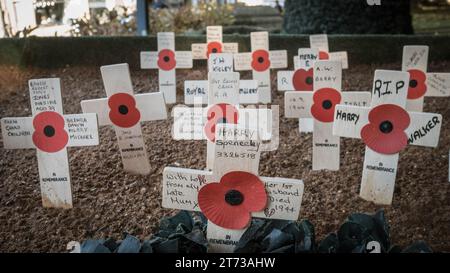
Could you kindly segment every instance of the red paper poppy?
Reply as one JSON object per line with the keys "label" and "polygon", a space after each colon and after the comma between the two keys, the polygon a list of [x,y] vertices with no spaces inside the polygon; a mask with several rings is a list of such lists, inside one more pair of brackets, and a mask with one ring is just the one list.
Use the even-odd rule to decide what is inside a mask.
{"label": "red paper poppy", "polygon": [[163,70],[168,71],[174,69],[176,65],[175,52],[169,49],[164,49],[158,52],[158,61],[157,63],[159,68]]}
{"label": "red paper poppy", "polygon": [[334,118],[334,112],[335,106],[341,102],[341,94],[336,90],[332,88],[323,88],[314,92],[313,99],[313,104],[311,108],[311,113],[314,118],[319,121],[324,122],[333,122]]}
{"label": "red paper poppy", "polygon": [[222,53],[222,44],[219,42],[211,42],[207,44],[207,56],[209,59],[209,55],[212,53]]}
{"label": "red paper poppy", "polygon": [[311,68],[307,70],[301,69],[299,69],[294,72],[293,78],[292,80],[294,88],[297,91],[312,91],[313,89],[313,68]]}
{"label": "red paper poppy", "polygon": [[253,69],[259,72],[265,71],[270,68],[271,63],[269,59],[269,52],[265,50],[261,49],[259,50],[257,50],[252,53],[252,62],[251,64]]}
{"label": "red paper poppy", "polygon": [[379,153],[386,154],[395,154],[402,150],[407,144],[408,138],[405,132],[410,123],[410,118],[408,112],[401,107],[393,104],[384,104],[376,107],[371,110],[368,117],[369,123],[362,128],[361,133],[361,137],[366,145],[371,149]]}
{"label": "red paper poppy", "polygon": [[202,212],[208,220],[221,227],[229,229],[243,229],[248,225],[251,219],[251,212],[257,212],[263,210],[266,206],[268,197],[266,192],[264,183],[256,176],[250,173],[241,171],[234,171],[226,174],[217,182],[207,184],[201,188],[198,194],[198,200],[199,206]]}
{"label": "red paper poppy", "polygon": [[68,134],[64,128],[65,121],[63,117],[59,113],[50,111],[46,111],[38,114],[34,117],[33,122],[33,126],[35,130],[32,136],[33,144],[39,149],[45,152],[52,153],[57,152],[65,148],[68,142]]}
{"label": "red paper poppy", "polygon": [[319,51],[319,60],[328,60],[329,58],[329,54],[327,52],[323,51]]}
{"label": "red paper poppy", "polygon": [[410,69],[412,70],[408,70],[410,77],[408,92],[407,98],[410,99],[417,99],[425,95],[425,94],[427,90],[426,79],[426,75],[423,71],[415,69]]}
{"label": "red paper poppy", "polygon": [[140,112],[136,107],[136,103],[135,99],[132,95],[125,93],[116,93],[109,98],[108,103],[110,108],[109,117],[112,123],[117,126],[121,127],[126,128],[132,127],[140,121]]}
{"label": "red paper poppy", "polygon": [[205,125],[204,130],[206,136],[210,141],[215,142],[215,130],[216,124],[221,123],[237,124],[238,120],[238,110],[232,105],[223,103],[221,104],[217,104],[212,106],[208,109],[207,116],[208,121]]}

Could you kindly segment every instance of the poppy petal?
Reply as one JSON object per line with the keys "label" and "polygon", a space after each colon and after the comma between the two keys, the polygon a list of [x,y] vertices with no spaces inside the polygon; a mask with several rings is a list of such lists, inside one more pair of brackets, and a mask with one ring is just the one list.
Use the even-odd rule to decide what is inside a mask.
{"label": "poppy petal", "polygon": [[361,137],[367,146],[376,152],[384,154],[394,154],[399,152],[406,147],[408,140],[406,133],[404,132],[410,123],[410,119],[409,115],[402,107],[391,104],[387,104],[383,105],[380,105],[372,109],[369,114],[369,123],[362,128],[361,133]]}
{"label": "poppy petal", "polygon": [[412,70],[408,70],[410,77],[408,92],[407,98],[410,99],[417,99],[425,95],[425,94],[427,90],[426,79],[426,75],[423,71],[415,69],[410,69]]}
{"label": "poppy petal", "polygon": [[292,80],[294,88],[297,91],[312,91],[313,89],[313,69],[311,68],[307,70],[301,69],[296,70],[294,73]]}
{"label": "poppy petal", "polygon": [[158,52],[158,59],[157,63],[159,68],[163,70],[168,71],[174,69],[176,65],[175,54],[172,50],[168,49],[164,49]]}
{"label": "poppy petal", "polygon": [[69,138],[67,133],[64,127],[65,121],[63,117],[59,113],[50,111],[46,111],[38,114],[34,117],[33,122],[33,126],[35,130],[33,133],[32,138],[34,145],[39,149],[45,152],[52,153],[57,152],[61,150],[66,147]]}
{"label": "poppy petal", "polygon": [[335,106],[341,102],[341,94],[336,90],[332,88],[322,88],[314,92],[313,99],[313,104],[311,108],[311,113],[314,118],[319,121],[324,122],[333,122],[334,118],[334,112]]}
{"label": "poppy petal", "polygon": [[327,52],[323,51],[319,51],[319,60],[328,60],[329,58],[329,54]]}
{"label": "poppy petal", "polygon": [[209,59],[209,55],[212,53],[222,53],[222,44],[219,42],[214,41],[207,44],[207,56]]}
{"label": "poppy petal", "polygon": [[136,102],[133,96],[129,94],[125,93],[117,93],[108,98],[108,105],[110,109],[109,116],[112,123],[117,126],[124,128],[128,128],[133,126],[139,122],[141,117],[139,111],[136,107]]}
{"label": "poppy petal", "polygon": [[362,128],[361,133],[361,137],[366,145],[371,149],[376,152],[383,154],[394,154],[399,152],[406,147],[408,140],[407,135],[403,131],[395,130],[390,133],[386,135],[380,132],[378,128],[372,124],[367,124]]}
{"label": "poppy petal", "polygon": [[238,205],[236,207],[225,202],[225,195],[228,189],[219,183],[209,183],[201,188],[198,194],[198,200],[199,206],[202,212],[208,220],[221,227],[231,229],[240,229],[244,228],[249,224],[251,217],[250,213],[242,206]]}
{"label": "poppy petal", "polygon": [[224,175],[221,180],[221,184],[225,187],[237,190],[243,194],[244,200],[242,204],[248,212],[255,212],[263,210],[267,204],[267,195],[264,183],[260,180],[258,176],[247,172],[239,171],[233,171],[235,172],[230,172]]}
{"label": "poppy petal", "polygon": [[253,69],[259,72],[265,71],[270,68],[271,63],[269,59],[269,53],[267,50],[259,49],[261,50],[257,50],[252,53],[252,61],[251,65]]}

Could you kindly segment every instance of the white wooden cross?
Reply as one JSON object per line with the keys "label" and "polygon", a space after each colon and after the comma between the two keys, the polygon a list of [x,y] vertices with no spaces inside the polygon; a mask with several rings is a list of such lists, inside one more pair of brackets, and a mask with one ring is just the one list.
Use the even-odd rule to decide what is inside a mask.
{"label": "white wooden cross", "polygon": [[238,43],[223,43],[222,26],[207,26],[206,31],[206,39],[207,39],[206,43],[197,44],[196,42],[191,45],[193,59],[208,59],[211,53],[238,53]]}
{"label": "white wooden cross", "polygon": [[[214,158],[212,151],[214,144],[214,129],[217,123],[222,123],[224,119],[228,122],[251,128],[258,128],[262,140],[270,140],[278,135],[278,127],[272,128],[278,125],[277,121],[278,115],[272,112],[272,109],[264,108],[259,109],[239,107],[239,88],[240,76],[238,72],[209,72],[208,77],[208,107],[199,107],[200,103],[194,103],[196,107],[189,107],[181,105],[174,106],[172,114],[174,118],[173,129],[173,138],[176,140],[207,140],[207,169],[211,168]],[[276,149],[278,145],[272,145],[273,143],[265,144],[262,149],[267,151]]]}
{"label": "white wooden cross", "polygon": [[342,63],[342,69],[347,69],[348,67],[348,59],[347,52],[345,51],[333,52],[329,52],[328,38],[327,34],[316,34],[314,35],[310,35],[310,47],[313,48],[317,48],[319,51],[319,59],[322,60],[328,60],[341,61]]}
{"label": "white wooden cross", "polygon": [[[304,186],[302,180],[281,178],[258,177],[258,173],[261,143],[259,139],[257,130],[243,128],[237,125],[227,124],[219,124],[216,131],[216,140],[214,150],[214,165],[212,170],[198,170],[170,167],[166,167],[163,172],[163,188],[162,207],[167,208],[203,212],[208,219],[207,235],[209,252],[232,252],[237,243],[249,224],[251,217],[256,217],[272,219],[297,220],[299,215]],[[243,214],[225,213],[218,217],[210,216],[214,215],[213,211],[217,209],[216,205],[222,207],[227,211],[232,211],[240,205],[246,208]],[[212,183],[228,183],[234,184],[229,186],[223,191],[212,191]],[[250,184],[255,177],[261,184],[261,188],[253,186],[250,195],[248,190],[240,190],[247,188],[246,183]],[[267,196],[261,200],[267,200],[267,204],[257,205],[263,185]],[[219,185],[215,184],[217,190]]]}
{"label": "white wooden cross", "polygon": [[313,118],[313,129],[312,170],[319,170],[325,169],[332,170],[338,170],[340,159],[340,138],[332,135],[332,126],[334,110],[335,105],[341,103],[364,106],[370,102],[370,92],[341,92],[342,72],[341,63],[337,61],[316,61],[314,65],[314,91],[289,91],[285,93],[285,116],[288,118]]}
{"label": "white wooden cross", "polygon": [[274,69],[287,68],[287,50],[275,50],[269,51],[269,36],[268,32],[251,32],[251,53],[238,53],[234,55],[235,70],[238,71],[252,70],[253,77],[258,83],[258,90],[261,103],[271,103],[271,88],[270,69]]}
{"label": "white wooden cross", "polygon": [[144,175],[150,173],[150,166],[143,137],[142,138],[141,122],[167,119],[167,113],[163,94],[158,92],[134,95],[128,64],[120,64],[110,65],[101,67],[101,72],[106,93],[108,98],[81,101],[81,106],[84,113],[97,113],[100,126],[109,125],[114,127],[116,134],[124,168],[128,172]]}
{"label": "white wooden cross", "polygon": [[429,46],[404,46],[403,50],[402,65],[402,71],[406,71],[410,73],[410,78],[409,85],[406,108],[407,110],[420,112],[423,111],[423,102],[425,96],[438,97],[446,97],[450,96],[450,73],[427,73],[427,66],[429,51]]}
{"label": "white wooden cross", "polygon": [[29,83],[32,117],[11,118],[9,117],[1,119],[2,136],[5,149],[22,149],[35,148],[37,152],[37,157],[39,172],[42,203],[44,207],[66,208],[72,208],[72,197],[67,147],[93,146],[99,144],[97,118],[95,114],[76,114],[64,115],[61,94],[60,82],[59,78],[49,78],[47,79],[31,79]]}
{"label": "white wooden cross", "polygon": [[165,102],[169,104],[172,104],[176,102],[176,69],[188,69],[193,67],[192,55],[192,51],[175,51],[175,34],[172,32],[158,32],[157,37],[158,51],[142,52],[140,54],[141,69],[158,69],[159,90],[164,94]]}
{"label": "white wooden cross", "polygon": [[347,105],[337,105],[335,109],[335,120],[333,126],[333,135],[354,138],[362,138],[366,146],[361,185],[359,196],[366,200],[379,204],[388,205],[392,203],[399,153],[407,144],[431,147],[436,147],[438,143],[442,119],[440,114],[418,112],[408,112],[404,109],[406,105],[409,77],[407,72],[380,70],[376,70],[374,80],[372,92],[372,99],[370,107],[363,107]]}
{"label": "white wooden cross", "polygon": [[[184,82],[184,102],[186,105],[201,104],[208,104],[208,80],[190,80]],[[208,72],[217,72],[228,73],[234,71],[233,58],[233,53],[210,53],[208,61]],[[239,80],[239,102],[243,104],[256,104],[260,102],[257,83],[257,80]]]}
{"label": "white wooden cross", "polygon": [[[316,48],[298,48],[298,55],[293,57],[294,71],[278,71],[277,76],[277,87],[278,91],[313,91],[313,68],[315,61],[319,60],[319,50]],[[313,131],[313,118],[299,118],[299,132],[303,132],[307,133]]]}

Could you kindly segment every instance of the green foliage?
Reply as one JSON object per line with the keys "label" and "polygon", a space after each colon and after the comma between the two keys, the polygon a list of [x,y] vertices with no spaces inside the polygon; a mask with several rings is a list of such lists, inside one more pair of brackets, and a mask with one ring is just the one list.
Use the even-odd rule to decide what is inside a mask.
{"label": "green foliage", "polygon": [[197,7],[187,6],[176,9],[150,9],[150,33],[155,34],[158,32],[171,31],[176,33],[195,32],[201,32],[205,30],[206,26],[213,25],[221,25],[225,26],[230,25],[234,22],[233,9],[233,5],[222,5],[218,6],[215,2],[200,3]]}
{"label": "green foliage", "polygon": [[112,36],[122,36],[135,35],[136,29],[135,12],[130,10],[125,7],[118,7],[110,11],[106,9],[94,14],[88,18],[84,17],[78,19],[72,20],[72,25],[71,36],[93,36],[98,35],[105,36],[103,35]]}

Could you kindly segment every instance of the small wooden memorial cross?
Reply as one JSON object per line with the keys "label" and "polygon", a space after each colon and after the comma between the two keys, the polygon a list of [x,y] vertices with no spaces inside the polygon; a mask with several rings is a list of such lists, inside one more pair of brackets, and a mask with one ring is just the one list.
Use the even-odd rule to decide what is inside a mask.
{"label": "small wooden memorial cross", "polygon": [[243,128],[238,125],[228,124],[217,124],[216,139],[214,147],[214,165],[212,171],[206,170],[198,170],[170,167],[166,167],[163,172],[163,188],[162,207],[167,208],[194,211],[201,211],[208,220],[207,235],[209,252],[232,252],[238,241],[249,225],[252,217],[256,217],[272,219],[298,220],[304,187],[302,180],[281,178],[258,177],[258,172],[260,156],[260,142],[257,130]]}
{"label": "small wooden memorial cross", "polygon": [[60,82],[59,78],[49,78],[47,79],[31,79],[29,83],[32,117],[11,118],[9,117],[1,119],[2,136],[5,149],[22,149],[35,148],[37,152],[37,157],[39,172],[42,201],[43,207],[66,208],[72,208],[72,197],[67,147],[93,146],[99,144],[97,118],[95,114],[76,114],[64,115],[61,94]]}
{"label": "small wooden memorial cross", "polygon": [[233,54],[238,52],[238,43],[223,43],[222,26],[207,26],[206,31],[206,39],[207,39],[206,43],[197,44],[196,42],[191,45],[193,59],[208,59],[211,53],[233,53]]}
{"label": "small wooden memorial cross", "polygon": [[345,105],[336,105],[335,110],[335,120],[333,126],[333,135],[354,138],[362,138],[366,146],[360,194],[363,199],[378,204],[388,205],[392,203],[399,153],[407,144],[431,147],[436,147],[438,143],[442,119],[440,114],[418,112],[409,112],[405,110],[408,90],[409,76],[407,72],[376,70],[373,85],[371,107],[364,107]]}
{"label": "small wooden memorial cross", "polygon": [[[208,104],[208,80],[190,80],[184,82],[184,100],[186,105],[201,104]],[[233,58],[233,54],[229,53],[211,53],[208,62],[208,72],[217,72],[228,73],[234,71]],[[257,82],[256,80],[239,80],[239,102],[243,104],[256,104],[260,102],[259,97]]]}
{"label": "small wooden memorial cross", "polygon": [[334,109],[335,105],[341,103],[365,106],[370,100],[370,92],[341,92],[341,80],[342,76],[341,63],[337,61],[316,61],[314,65],[314,91],[289,91],[285,93],[285,116],[288,118],[313,118],[313,129],[312,170],[319,170],[325,169],[332,170],[338,170],[340,159],[340,138],[332,135],[332,128],[334,117]]}
{"label": "small wooden memorial cross", "polygon": [[[294,67],[295,71],[278,71],[277,80],[279,91],[298,91],[302,92],[309,91],[313,91],[314,75],[313,71],[314,63],[319,60],[319,50],[316,48],[299,48],[297,56],[294,56]],[[370,104],[370,92],[349,92],[343,94],[344,103],[349,104],[363,106]],[[299,132],[308,133],[313,131],[313,118],[299,118]],[[291,93],[287,95],[292,97],[294,101],[290,101],[289,107],[302,107],[298,104],[302,101],[297,101],[295,93]]]}
{"label": "small wooden memorial cross", "polygon": [[107,98],[81,101],[81,106],[84,113],[97,113],[100,126],[111,125],[114,127],[116,134],[124,168],[128,172],[144,175],[150,173],[150,166],[146,152],[145,144],[142,135],[141,122],[167,119],[167,113],[163,94],[158,92],[134,95],[129,71],[128,64],[118,64],[100,67]]}
{"label": "small wooden memorial cross", "polygon": [[[173,128],[173,138],[177,140],[207,140],[207,169],[211,168],[214,158],[212,151],[215,139],[214,137],[216,125],[225,121],[234,124],[239,124],[244,127],[258,128],[262,140],[270,140],[273,134],[277,134],[278,131],[273,132],[272,126],[279,125],[276,123],[277,119],[273,123],[273,116],[272,109],[265,108],[259,109],[239,108],[239,87],[240,77],[238,72],[209,72],[208,77],[208,107],[199,107],[197,103],[195,107],[177,106],[173,107],[173,115],[174,119]],[[262,146],[265,151],[276,149],[271,144]]]}
{"label": "small wooden memorial cross", "polygon": [[164,94],[165,102],[169,104],[172,104],[176,102],[176,69],[188,69],[193,67],[192,56],[192,51],[175,51],[175,34],[172,32],[158,32],[157,37],[158,51],[142,52],[140,55],[141,69],[158,69],[159,90]]}
{"label": "small wooden memorial cross", "polygon": [[450,96],[450,73],[427,73],[427,66],[429,50],[429,46],[404,46],[403,50],[402,65],[402,71],[406,71],[410,73],[410,78],[407,99],[406,109],[412,111],[423,112],[423,102],[425,96],[438,97],[446,97]]}
{"label": "small wooden memorial cross", "polygon": [[341,61],[342,63],[342,69],[347,69],[348,67],[348,59],[347,52],[345,51],[333,52],[329,52],[328,38],[327,34],[318,34],[314,35],[310,35],[310,47],[314,49],[316,47],[319,51],[319,60],[324,60]]}
{"label": "small wooden memorial cross", "polygon": [[[298,55],[293,58],[294,67],[294,71],[278,71],[277,76],[277,87],[278,91],[313,91],[313,84],[314,80],[313,73],[313,68],[315,61],[319,60],[319,50],[316,48],[298,48]],[[299,132],[313,132],[313,118],[299,118]]]}
{"label": "small wooden memorial cross", "polygon": [[271,88],[270,69],[278,69],[287,67],[287,50],[277,50],[269,51],[269,36],[268,32],[251,32],[251,53],[238,53],[234,54],[234,58],[235,70],[238,71],[252,70],[253,77],[258,83],[258,90],[261,103],[271,103]]}

